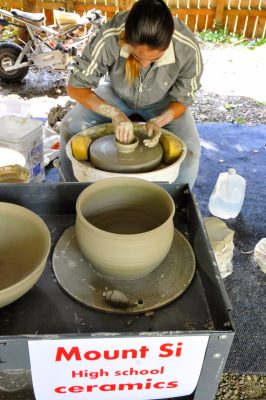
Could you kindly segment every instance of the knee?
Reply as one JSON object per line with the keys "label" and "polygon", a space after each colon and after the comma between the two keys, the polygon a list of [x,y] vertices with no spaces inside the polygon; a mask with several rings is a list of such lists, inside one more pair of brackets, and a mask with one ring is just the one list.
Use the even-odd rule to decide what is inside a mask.
{"label": "knee", "polygon": [[68,142],[72,136],[79,132],[80,132],[97,124],[96,121],[88,121],[84,120],[83,116],[70,111],[70,112],[65,115],[61,122],[60,129],[60,137],[62,142]]}
{"label": "knee", "polygon": [[187,156],[195,159],[199,159],[201,155],[201,148],[200,141],[198,140],[196,140],[191,143],[187,143],[186,145],[187,149]]}

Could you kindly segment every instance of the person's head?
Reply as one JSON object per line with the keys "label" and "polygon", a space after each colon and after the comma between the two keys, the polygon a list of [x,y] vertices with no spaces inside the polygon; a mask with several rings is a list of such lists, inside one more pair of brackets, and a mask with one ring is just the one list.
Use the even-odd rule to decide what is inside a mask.
{"label": "person's head", "polygon": [[174,24],[172,15],[169,9],[163,0],[138,0],[133,6],[128,15],[125,25],[125,39],[128,44],[132,46],[145,45],[152,49],[166,50],[170,43],[174,29]]}
{"label": "person's head", "polygon": [[138,0],[133,6],[128,15],[125,25],[124,41],[128,44],[131,53],[126,67],[128,80],[132,82],[139,74],[141,65],[146,66],[160,58],[168,47],[172,37],[174,29],[174,24],[172,15],[169,9],[163,0]]}

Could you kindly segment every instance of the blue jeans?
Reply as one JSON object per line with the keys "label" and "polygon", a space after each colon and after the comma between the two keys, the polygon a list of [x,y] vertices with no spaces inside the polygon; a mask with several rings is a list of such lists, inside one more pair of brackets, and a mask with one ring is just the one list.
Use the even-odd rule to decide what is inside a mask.
{"label": "blue jeans", "polygon": [[[192,114],[188,108],[187,111],[179,118],[164,126],[163,128],[175,134],[185,142],[187,147],[187,155],[180,168],[179,174],[175,182],[177,184],[189,183],[191,190],[198,175],[200,155],[200,141],[197,129]],[[71,137],[78,132],[94,126],[111,122],[110,119],[87,109],[78,103],[73,109],[69,111],[62,121],[61,126],[61,138],[59,158],[63,175],[67,181],[76,181],[73,172],[71,163],[65,152],[65,145]],[[171,98],[166,98],[159,102],[141,109],[130,109],[113,91],[110,83],[104,83],[98,87],[95,91],[97,95],[112,105],[117,107],[125,114],[129,116],[137,114],[147,121],[161,114],[170,104]]]}

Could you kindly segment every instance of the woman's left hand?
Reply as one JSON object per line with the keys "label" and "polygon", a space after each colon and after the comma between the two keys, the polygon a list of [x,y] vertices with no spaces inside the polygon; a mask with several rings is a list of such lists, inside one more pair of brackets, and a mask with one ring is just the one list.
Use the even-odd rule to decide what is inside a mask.
{"label": "woman's left hand", "polygon": [[146,124],[146,129],[147,135],[149,138],[150,139],[145,139],[143,142],[145,146],[149,147],[153,147],[157,145],[159,141],[161,134],[161,129],[156,120],[156,118],[149,120]]}

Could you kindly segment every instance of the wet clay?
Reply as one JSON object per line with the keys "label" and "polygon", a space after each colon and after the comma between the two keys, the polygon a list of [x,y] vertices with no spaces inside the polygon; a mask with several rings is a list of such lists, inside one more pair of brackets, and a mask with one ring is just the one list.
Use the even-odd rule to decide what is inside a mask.
{"label": "wet clay", "polygon": [[37,281],[42,273],[46,263],[50,248],[50,237],[49,230],[39,216],[23,207],[8,203],[0,202],[0,297],[0,307],[10,303],[18,298],[31,288]]}
{"label": "wet clay", "polygon": [[139,138],[136,136],[134,136],[132,142],[130,143],[122,143],[117,140],[115,140],[115,142],[118,152],[123,153],[131,153],[135,151],[139,144]]}
{"label": "wet clay", "polygon": [[75,227],[77,240],[81,251],[97,271],[117,279],[136,279],[147,275],[157,267],[167,255],[172,243],[174,232],[173,217],[175,208],[173,200],[167,192],[156,184],[137,178],[120,177],[122,178],[111,178],[99,181],[88,187],[80,194],[76,204],[77,214]]}
{"label": "wet clay", "polygon": [[102,104],[98,107],[97,112],[98,112],[102,115],[106,116],[112,119],[118,116],[119,115],[119,111],[114,107],[110,105],[106,104]]}
{"label": "wet clay", "polygon": [[0,266],[0,274],[1,278],[0,283],[0,290],[3,290],[16,283],[27,276],[31,272],[32,268],[30,263],[24,260],[21,260],[19,256],[16,256],[16,252],[11,259],[10,255],[8,253],[7,257],[3,256],[1,257]]}
{"label": "wet clay", "polygon": [[10,165],[2,167],[0,167],[0,183],[27,183],[29,180],[29,172],[26,168],[19,166],[21,165],[14,164],[16,165]]}
{"label": "wet clay", "polygon": [[156,228],[163,222],[159,215],[157,216],[147,214],[149,213],[144,213],[143,210],[136,209],[132,208],[119,209],[117,210],[113,209],[109,211],[104,211],[98,214],[91,217],[87,217],[86,220],[96,227],[103,230],[107,232],[118,234],[137,234],[146,232]]}
{"label": "wet clay", "polygon": [[25,183],[25,181],[17,178],[6,178],[4,179],[0,179],[0,182],[3,183]]}
{"label": "wet clay", "polygon": [[[79,162],[73,156],[71,145],[73,138],[66,144],[66,153],[69,160],[71,161],[74,175],[78,182],[88,182],[92,183],[97,181],[116,176],[121,176],[121,172],[109,171],[102,170],[101,168],[96,168],[93,164],[91,160]],[[138,178],[139,177],[148,181],[159,182],[166,182],[171,183],[175,181],[179,173],[180,167],[186,156],[186,144],[179,138],[177,138],[181,146],[181,153],[176,161],[172,161],[171,165],[166,165],[162,162],[150,171],[144,172],[142,171],[138,172],[130,171],[131,176]],[[82,132],[83,135],[87,135],[94,141],[105,136],[114,135],[114,126],[111,122],[106,124],[98,125],[87,129]],[[142,136],[144,141],[147,137],[145,124],[137,123],[133,123],[134,134],[141,138]],[[163,135],[169,135],[176,139],[176,136],[168,131],[162,128],[161,131]],[[73,136],[74,139],[79,133]]]}
{"label": "wet clay", "polygon": [[90,147],[90,159],[93,165],[101,170],[113,172],[146,172],[155,169],[161,162],[163,155],[162,145],[158,144],[154,147],[150,148],[146,147],[143,143],[143,137],[140,137],[138,146],[131,153],[122,153],[117,147],[115,137],[114,135],[109,135],[98,139],[93,142]]}
{"label": "wet clay", "polygon": [[53,255],[53,269],[58,282],[65,292],[77,301],[91,308],[117,314],[133,314],[147,312],[161,307],[169,303],[181,295],[187,289],[191,282],[195,271],[195,259],[193,251],[187,239],[179,232],[175,229],[172,245],[167,255],[161,264],[148,275],[140,279],[122,280],[115,279],[99,274],[85,258],[79,248],[76,238],[74,225],[65,231],[56,244]]}

